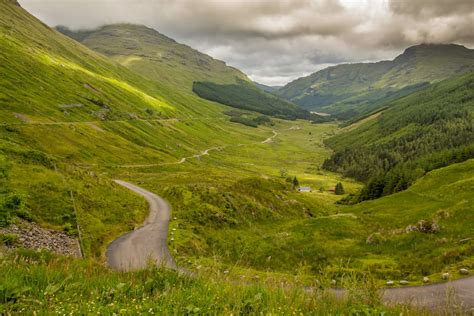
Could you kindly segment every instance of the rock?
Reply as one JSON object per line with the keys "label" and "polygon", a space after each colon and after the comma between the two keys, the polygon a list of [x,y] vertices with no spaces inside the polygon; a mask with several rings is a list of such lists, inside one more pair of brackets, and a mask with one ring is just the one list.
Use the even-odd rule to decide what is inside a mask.
{"label": "rock", "polygon": [[334,286],[335,286],[337,282],[335,282],[337,281],[333,279],[332,281],[331,279],[331,285]]}
{"label": "rock", "polygon": [[423,282],[426,283],[430,282],[430,279],[429,278],[425,276],[424,278],[423,276]]}
{"label": "rock", "polygon": [[408,285],[409,283],[409,281],[405,280],[400,280],[399,283],[401,285]]}
{"label": "rock", "polygon": [[463,275],[467,275],[469,274],[469,270],[465,268],[461,268],[459,271],[459,273]]}
{"label": "rock", "polygon": [[230,271],[226,270],[222,272],[225,274],[228,274],[229,272]]}
{"label": "rock", "polygon": [[71,237],[64,232],[45,229],[35,223],[31,223],[26,221],[20,221],[19,223],[13,224],[9,227],[0,229],[0,233],[6,234],[11,233],[18,235],[18,246],[21,247],[38,250],[44,249],[61,255],[81,257],[77,239]]}
{"label": "rock", "polygon": [[395,285],[394,284],[394,281],[390,281],[392,280],[388,281],[387,280],[386,285],[391,286]]}
{"label": "rock", "polygon": [[444,280],[448,280],[449,278],[449,273],[443,273],[442,276],[443,281]]}

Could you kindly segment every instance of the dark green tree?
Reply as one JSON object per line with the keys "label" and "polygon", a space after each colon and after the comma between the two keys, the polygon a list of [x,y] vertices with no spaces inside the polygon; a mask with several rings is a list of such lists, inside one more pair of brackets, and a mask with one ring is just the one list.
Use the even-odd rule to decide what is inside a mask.
{"label": "dark green tree", "polygon": [[295,176],[293,179],[293,188],[295,189],[299,187],[299,182],[297,178]]}
{"label": "dark green tree", "polygon": [[345,193],[342,183],[341,184],[340,182],[336,184],[335,190],[335,194],[337,195],[341,195],[345,194]]}

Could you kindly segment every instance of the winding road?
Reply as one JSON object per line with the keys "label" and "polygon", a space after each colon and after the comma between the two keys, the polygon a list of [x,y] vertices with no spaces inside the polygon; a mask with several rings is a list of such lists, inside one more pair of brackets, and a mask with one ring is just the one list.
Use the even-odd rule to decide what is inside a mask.
{"label": "winding road", "polygon": [[[118,271],[131,271],[145,268],[151,264],[157,265],[180,271],[187,271],[177,266],[167,247],[167,237],[171,213],[169,204],[163,199],[157,195],[125,181],[115,180],[116,183],[129,189],[144,197],[149,203],[150,214],[142,227],[120,237],[109,245],[106,254],[109,266]],[[474,309],[474,276],[449,282],[418,286],[408,286],[397,288],[387,288],[382,290],[382,298],[385,304],[407,304],[440,312],[453,312],[453,309],[467,311]],[[344,294],[344,290],[336,290],[338,295]]]}
{"label": "winding road", "polygon": [[116,183],[142,196],[148,201],[150,213],[143,226],[135,230],[120,237],[110,244],[106,253],[108,265],[116,270],[123,271],[129,271],[143,269],[152,264],[177,270],[178,268],[167,247],[167,237],[171,212],[169,204],[163,199],[157,195],[125,181],[115,180]]}

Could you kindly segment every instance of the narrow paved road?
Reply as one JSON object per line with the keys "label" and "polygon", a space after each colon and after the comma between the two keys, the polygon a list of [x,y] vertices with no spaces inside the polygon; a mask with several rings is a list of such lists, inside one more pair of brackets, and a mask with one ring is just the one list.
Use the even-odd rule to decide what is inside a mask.
{"label": "narrow paved road", "polygon": [[[150,263],[189,273],[189,271],[178,268],[167,247],[167,239],[169,223],[171,214],[169,205],[165,200],[153,193],[125,181],[115,180],[115,182],[143,196],[149,202],[150,214],[142,227],[122,236],[110,244],[106,253],[108,264],[113,268],[120,271],[131,271],[146,268]],[[469,311],[474,308],[474,276],[450,282],[419,286],[412,286],[384,289],[382,295],[383,301],[387,304],[410,303],[414,306],[430,309],[439,312],[453,312],[452,308],[456,306],[465,311]],[[344,294],[344,290],[340,289],[336,291],[338,295]]]}
{"label": "narrow paved road", "polygon": [[455,313],[454,309],[458,308],[464,311],[469,311],[474,308],[474,276],[448,282],[431,284],[432,285],[415,286],[385,289],[382,296],[383,300],[386,304],[403,303],[410,303],[414,306],[423,307],[439,312],[444,312]]}
{"label": "narrow paved road", "polygon": [[167,239],[169,224],[171,213],[169,204],[165,200],[158,196],[137,186],[124,181],[115,180],[116,183],[125,187],[137,193],[145,198],[149,204],[150,214],[142,227],[122,236],[110,244],[106,253],[108,265],[114,269],[121,271],[131,271],[145,268],[150,264],[162,265],[168,268],[177,269],[177,266],[168,249],[167,244]]}

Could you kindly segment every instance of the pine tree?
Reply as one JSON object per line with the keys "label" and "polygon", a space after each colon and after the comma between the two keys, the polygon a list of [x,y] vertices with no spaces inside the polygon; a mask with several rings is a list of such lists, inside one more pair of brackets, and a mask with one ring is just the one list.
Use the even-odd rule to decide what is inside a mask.
{"label": "pine tree", "polygon": [[343,195],[345,193],[342,183],[339,182],[339,184],[338,182],[335,188],[335,194],[338,195]]}
{"label": "pine tree", "polygon": [[297,178],[295,176],[293,179],[293,188],[295,189],[299,187],[299,182]]}

